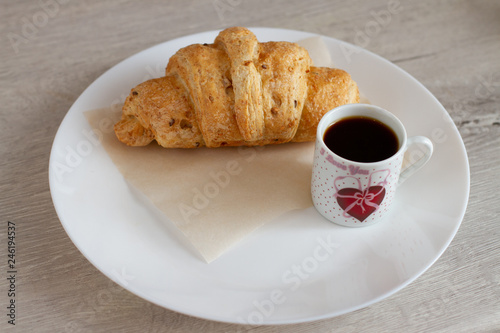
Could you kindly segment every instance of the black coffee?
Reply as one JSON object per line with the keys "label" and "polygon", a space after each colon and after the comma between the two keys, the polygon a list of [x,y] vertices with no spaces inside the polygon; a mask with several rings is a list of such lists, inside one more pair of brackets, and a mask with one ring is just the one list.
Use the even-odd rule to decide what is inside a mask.
{"label": "black coffee", "polygon": [[349,160],[359,162],[377,162],[388,158],[395,154],[399,148],[399,142],[396,134],[390,127],[379,121],[370,117],[358,116],[354,116],[341,119],[332,124],[326,131],[323,139],[328,148],[337,155]]}

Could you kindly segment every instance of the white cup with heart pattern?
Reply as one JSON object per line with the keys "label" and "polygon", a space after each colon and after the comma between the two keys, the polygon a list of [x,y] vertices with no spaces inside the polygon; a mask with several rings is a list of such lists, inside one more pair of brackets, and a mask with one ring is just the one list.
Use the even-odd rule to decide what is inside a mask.
{"label": "white cup with heart pattern", "polygon": [[[311,186],[312,200],[317,211],[327,219],[339,225],[351,227],[361,227],[375,224],[384,218],[388,213],[398,186],[406,179],[426,164],[431,157],[433,150],[433,144],[427,137],[421,136],[407,137],[407,133],[401,121],[388,111],[379,107],[368,104],[349,104],[335,108],[324,115],[319,124],[317,130]],[[367,125],[369,120],[390,129],[396,140],[395,146],[392,152],[384,151],[379,160],[362,156],[390,145],[377,138],[378,132],[370,132],[364,127],[355,127],[363,123],[360,119],[366,122],[365,126],[370,129],[372,125]],[[343,132],[337,131],[337,140],[329,141],[325,137],[325,133],[336,130],[345,119]],[[345,146],[336,147],[335,142],[349,142],[353,146]],[[406,151],[417,152],[409,155],[419,157],[408,159],[405,155]],[[358,155],[349,155],[349,151],[356,150]],[[356,148],[356,139],[360,146]],[[402,170],[403,160],[406,166]],[[344,140],[338,140],[339,135]],[[342,154],[348,158],[338,155]]]}

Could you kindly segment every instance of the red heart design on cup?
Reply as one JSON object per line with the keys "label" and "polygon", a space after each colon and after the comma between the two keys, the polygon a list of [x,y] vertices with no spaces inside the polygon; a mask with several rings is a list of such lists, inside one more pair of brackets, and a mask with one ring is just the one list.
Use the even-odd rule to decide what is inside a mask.
{"label": "red heart design on cup", "polygon": [[385,188],[382,186],[371,186],[363,191],[353,188],[344,188],[337,191],[337,201],[339,205],[345,212],[347,214],[362,222],[378,208],[385,196]]}

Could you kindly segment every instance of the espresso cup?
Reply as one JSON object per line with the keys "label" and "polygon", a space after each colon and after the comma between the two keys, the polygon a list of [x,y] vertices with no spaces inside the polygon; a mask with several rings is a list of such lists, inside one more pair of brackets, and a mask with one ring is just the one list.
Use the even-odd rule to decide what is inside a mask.
{"label": "espresso cup", "polygon": [[[349,104],[335,108],[324,115],[319,124],[317,130],[311,185],[312,199],[315,207],[320,214],[330,221],[339,225],[351,227],[360,227],[375,224],[386,216],[394,199],[397,187],[410,176],[426,164],[432,155],[433,147],[432,141],[423,136],[416,136],[408,138],[404,127],[400,120],[388,111],[377,106],[366,104]],[[331,126],[345,119],[367,118],[389,130],[397,139],[394,151],[390,156],[367,162],[352,160],[342,156],[332,151],[325,142],[325,132],[334,130]],[[380,148],[380,143],[376,136],[370,138],[366,151]],[[341,136],[345,142],[354,139],[352,132],[345,132]],[[347,152],[343,151],[344,156],[348,156],[351,148],[347,145]],[[405,158],[406,151],[411,156],[418,156],[419,158]],[[403,160],[406,164],[402,170]],[[365,134],[364,128],[360,134]],[[362,149],[358,154],[364,154]]]}

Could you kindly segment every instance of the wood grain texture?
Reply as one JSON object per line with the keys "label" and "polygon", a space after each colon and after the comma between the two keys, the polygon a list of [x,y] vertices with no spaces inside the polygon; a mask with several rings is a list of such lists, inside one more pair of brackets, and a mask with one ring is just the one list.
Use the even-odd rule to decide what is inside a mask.
{"label": "wood grain texture", "polygon": [[[339,1],[268,0],[240,1],[233,0],[117,1],[45,1],[23,0],[4,3],[0,12],[0,157],[0,277],[1,331],[38,332],[369,332],[500,332],[500,202],[498,193],[500,179],[500,1],[491,1]],[[234,25],[288,28],[322,34],[357,44],[390,60],[414,76],[433,93],[450,113],[462,136],[468,152],[471,174],[470,200],[461,228],[445,253],[426,273],[398,293],[374,305],[336,318],[296,325],[255,327],[220,323],[194,318],[167,310],[147,302],[114,284],[87,261],[69,239],[57,217],[51,201],[48,183],[48,158],[53,139],[60,123],[73,102],[97,77],[120,61],[148,47],[184,35],[227,27]],[[17,222],[17,256],[19,269],[17,326],[8,325],[5,313],[8,286],[6,278],[6,225],[8,220]],[[394,2],[401,8],[367,40],[359,37],[367,23]],[[13,40],[12,34],[16,34],[23,39]],[[35,29],[26,28],[29,21]]]}

